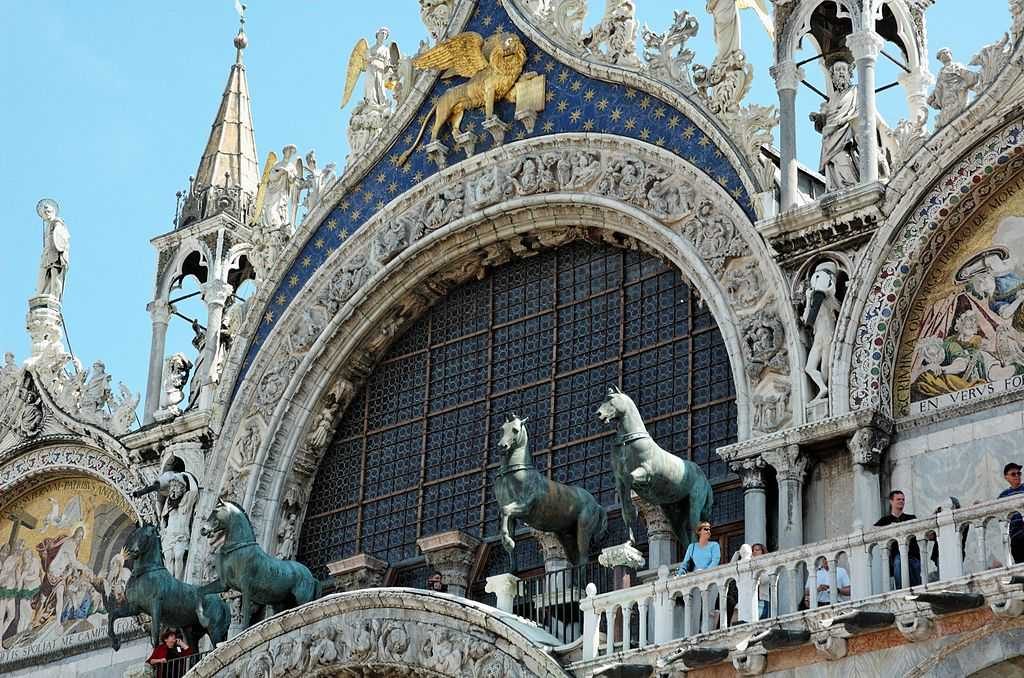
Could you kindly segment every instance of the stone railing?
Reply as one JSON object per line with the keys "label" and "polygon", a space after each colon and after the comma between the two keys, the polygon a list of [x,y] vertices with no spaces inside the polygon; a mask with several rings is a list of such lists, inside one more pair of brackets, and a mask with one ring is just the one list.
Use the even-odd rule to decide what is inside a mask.
{"label": "stone railing", "polygon": [[[830,605],[861,601],[893,592],[895,579],[890,571],[890,549],[898,550],[902,588],[911,588],[909,548],[915,541],[921,554],[920,569],[922,583],[946,582],[1013,564],[1009,554],[1008,523],[1013,512],[1024,510],[1024,495],[958,509],[946,508],[928,517],[880,528],[859,529],[852,534],[680,576],[664,564],[653,581],[600,595],[592,584],[580,604],[583,614],[583,660],[592,659],[717,632],[740,620],[755,622],[762,618],[760,600],[767,587],[765,619],[776,619],[804,609],[815,610],[819,605],[816,594],[805,597],[807,576],[827,561]],[[849,594],[844,596],[836,579],[839,567],[849,574]]]}

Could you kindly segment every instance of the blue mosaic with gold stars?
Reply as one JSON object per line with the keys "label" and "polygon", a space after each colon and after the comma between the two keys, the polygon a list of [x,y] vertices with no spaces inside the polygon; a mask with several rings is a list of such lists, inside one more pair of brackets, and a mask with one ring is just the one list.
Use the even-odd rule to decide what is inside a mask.
{"label": "blue mosaic with gold stars", "polygon": [[[495,106],[498,117],[513,126],[505,141],[563,133],[591,132],[620,135],[660,146],[687,160],[725,188],[752,221],[755,217],[752,202],[735,169],[731,166],[721,149],[684,114],[660,99],[634,89],[588,77],[542,51],[517,29],[497,0],[480,0],[464,30],[477,32],[486,37],[500,30],[517,34],[527,49],[527,62],[523,70],[546,74],[546,103],[531,134],[527,134],[522,124],[513,120],[514,105],[504,101]],[[235,385],[236,390],[271,331],[299,291],[340,244],[392,200],[439,170],[429,159],[424,148],[430,131],[405,165],[398,165],[398,157],[412,144],[422,122],[432,110],[435,96],[465,80],[457,77],[451,81],[438,81],[407,129],[385,156],[350,190],[314,231],[277,287],[263,312],[263,319],[249,347]],[[477,131],[476,153],[493,148],[493,138],[483,130],[483,110],[467,111],[461,126],[464,131]],[[446,124],[440,140],[449,148],[449,164],[455,164],[466,156],[457,149]]]}

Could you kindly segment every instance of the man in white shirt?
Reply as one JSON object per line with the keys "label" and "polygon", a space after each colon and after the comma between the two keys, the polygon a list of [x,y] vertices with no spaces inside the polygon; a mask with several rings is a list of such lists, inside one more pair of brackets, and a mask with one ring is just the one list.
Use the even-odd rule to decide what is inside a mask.
{"label": "man in white shirt", "polygon": [[[816,585],[818,606],[831,604],[830,592],[831,578],[828,561],[823,560],[816,572]],[[850,580],[847,571],[843,568],[837,566],[836,576],[837,602],[843,602],[850,600]],[[807,588],[804,599],[805,604],[809,607],[810,599],[811,579],[808,577]]]}

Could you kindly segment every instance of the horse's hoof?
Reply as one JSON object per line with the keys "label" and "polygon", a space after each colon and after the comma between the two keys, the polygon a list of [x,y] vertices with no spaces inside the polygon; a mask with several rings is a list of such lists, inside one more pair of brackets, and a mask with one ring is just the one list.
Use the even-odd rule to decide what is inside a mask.
{"label": "horse's hoof", "polygon": [[120,642],[116,638],[112,640],[111,645],[114,651],[119,651],[120,647]]}

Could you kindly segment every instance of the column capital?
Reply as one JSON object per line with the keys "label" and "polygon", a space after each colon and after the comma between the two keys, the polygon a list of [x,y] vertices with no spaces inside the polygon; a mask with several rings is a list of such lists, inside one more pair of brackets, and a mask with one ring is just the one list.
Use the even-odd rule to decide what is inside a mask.
{"label": "column capital", "polygon": [[556,534],[552,532],[543,531],[530,527],[530,531],[536,541],[540,547],[546,572],[554,572],[568,568],[571,564],[563,547]]}
{"label": "column capital", "polygon": [[233,291],[233,287],[228,283],[217,279],[213,279],[205,283],[201,286],[202,290],[202,299],[210,306],[216,305],[223,306],[230,295]]}
{"label": "column capital", "polygon": [[764,452],[762,456],[765,462],[775,468],[778,481],[792,480],[802,482],[811,465],[809,457],[801,451],[798,444],[789,444]]}
{"label": "column capital", "polygon": [[469,586],[469,576],[480,541],[474,537],[459,530],[452,530],[442,533],[423,537],[417,540],[417,544],[424,555],[429,566],[441,575],[442,581],[453,595],[465,596]]}
{"label": "column capital", "polygon": [[856,62],[865,59],[876,59],[885,43],[884,39],[873,30],[863,30],[849,34],[845,40]]}
{"label": "column capital", "polygon": [[658,536],[672,538],[673,535],[671,525],[661,506],[648,501],[639,496],[635,492],[631,492],[631,499],[639,514],[646,524],[648,536]]}
{"label": "column capital", "polygon": [[335,578],[339,588],[343,591],[351,591],[382,586],[388,564],[384,561],[363,553],[359,553],[343,560],[331,562],[327,564],[328,573]]}
{"label": "column capital", "polygon": [[795,62],[791,61],[777,63],[770,68],[770,73],[775,80],[777,90],[796,90],[798,86],[805,76],[803,69],[797,66]]}
{"label": "column capital", "polygon": [[741,459],[729,464],[732,471],[740,476],[744,490],[765,489],[764,470],[767,465],[766,461],[760,456]]}
{"label": "column capital", "polygon": [[853,464],[873,467],[879,465],[883,453],[890,443],[890,438],[888,434],[872,425],[857,429],[847,442],[847,446],[850,453]]}
{"label": "column capital", "polygon": [[170,315],[172,311],[172,305],[165,300],[155,300],[148,303],[146,308],[150,315],[153,323],[166,324],[169,320]]}

